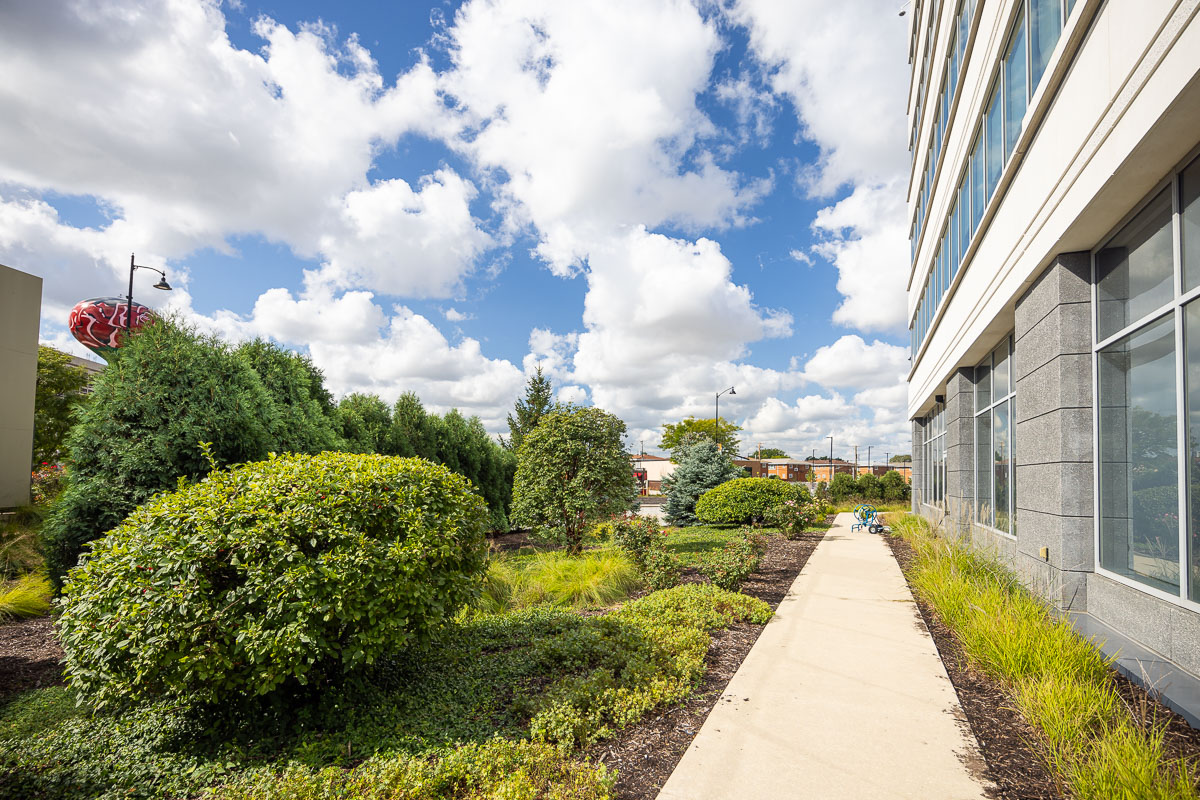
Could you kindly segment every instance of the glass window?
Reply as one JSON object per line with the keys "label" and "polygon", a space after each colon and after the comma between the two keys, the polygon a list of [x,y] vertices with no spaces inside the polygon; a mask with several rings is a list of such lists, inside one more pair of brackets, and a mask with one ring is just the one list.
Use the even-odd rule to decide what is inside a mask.
{"label": "glass window", "polygon": [[961,211],[959,222],[959,231],[962,244],[962,254],[964,258],[970,242],[970,207],[969,174],[964,173],[964,178],[959,189],[959,204]]}
{"label": "glass window", "polygon": [[1200,601],[1200,302],[1193,302],[1186,307],[1184,328],[1186,355],[1188,436],[1187,469],[1187,506],[1189,510],[1187,546],[1187,562],[1189,570],[1189,595],[1192,600]]}
{"label": "glass window", "polygon": [[1004,402],[995,406],[992,415],[992,438],[993,452],[992,469],[994,473],[993,496],[994,518],[993,527],[1003,531],[1008,531],[1010,527],[1009,515],[1010,481],[1010,448],[1011,430],[1008,403]]}
{"label": "glass window", "polygon": [[975,518],[978,523],[993,526],[992,479],[991,416],[990,411],[985,411],[976,418],[975,432],[976,438],[976,491]]}
{"label": "glass window", "polygon": [[1011,391],[1012,384],[1010,380],[1010,363],[1007,339],[991,353],[993,366],[992,373],[992,401],[997,401],[1007,396]]}
{"label": "glass window", "polygon": [[952,39],[948,48],[949,73],[948,90],[952,93],[957,85],[959,62],[959,53],[956,45],[956,41]]}
{"label": "glass window", "polygon": [[1200,157],[1183,170],[1180,176],[1181,239],[1182,247],[1184,284],[1185,290],[1200,285]]}
{"label": "glass window", "polygon": [[1178,594],[1180,582],[1179,545],[1176,380],[1174,317],[1169,315],[1113,343],[1098,352],[1100,499],[1100,563],[1104,568],[1137,581]]}
{"label": "glass window", "polygon": [[971,18],[971,10],[968,3],[964,2],[959,10],[957,34],[958,52],[961,65],[964,56],[969,33]]}
{"label": "glass window", "polygon": [[980,412],[990,405],[991,397],[990,366],[990,357],[975,368],[975,408],[976,412]]}
{"label": "glass window", "polygon": [[980,135],[977,139],[971,158],[970,167],[972,206],[971,229],[973,233],[979,226],[986,201],[984,171],[984,143],[981,129]]}
{"label": "glass window", "polygon": [[1103,340],[1170,301],[1173,296],[1173,254],[1171,224],[1171,199],[1169,191],[1164,190],[1114,236],[1096,255],[1099,339]]}
{"label": "glass window", "polygon": [[1010,510],[1009,515],[1009,530],[1012,535],[1017,535],[1017,519],[1018,513],[1016,492],[1017,484],[1015,479],[1017,466],[1017,460],[1015,451],[1017,415],[1016,409],[1017,397],[1015,392],[1008,401],[1012,431],[1009,441],[1009,460],[1011,464],[1011,478],[1008,489]]}
{"label": "glass window", "polygon": [[1004,159],[1002,148],[1002,101],[1000,95],[1000,84],[998,80],[991,97],[986,115],[986,167],[987,177],[986,192],[989,199],[994,193],[1001,175]]}
{"label": "glass window", "polygon": [[1018,19],[1010,38],[1010,44],[1003,64],[1004,86],[1004,154],[1006,159],[1012,153],[1021,130],[1021,126],[1027,104],[1026,61],[1026,39],[1023,13]]}
{"label": "glass window", "polygon": [[1036,88],[1044,72],[1062,30],[1061,0],[1029,0],[1030,24],[1030,86]]}

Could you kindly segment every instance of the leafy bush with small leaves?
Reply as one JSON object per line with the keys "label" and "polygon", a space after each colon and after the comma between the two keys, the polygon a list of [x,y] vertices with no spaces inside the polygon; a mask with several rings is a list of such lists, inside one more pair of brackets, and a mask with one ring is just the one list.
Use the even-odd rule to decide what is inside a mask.
{"label": "leafy bush with small leaves", "polygon": [[642,575],[646,583],[652,591],[658,591],[670,588],[678,585],[682,572],[682,565],[678,557],[672,553],[659,541],[647,552]]}
{"label": "leafy bush with small leaves", "polygon": [[858,489],[856,480],[849,474],[840,472],[835,474],[829,486],[828,493],[831,500],[835,503],[840,503],[856,494]]}
{"label": "leafy bush with small leaves", "polygon": [[517,456],[518,463],[513,486],[512,522],[530,528],[534,536],[544,541],[563,545],[575,554],[581,550],[585,533],[599,520],[634,508],[636,489],[628,455],[624,449],[625,422],[597,407],[579,407],[566,404],[555,406],[551,412],[541,417],[536,427],[524,434]]}
{"label": "leafy bush with small leaves", "polygon": [[120,701],[165,697],[210,704],[333,678],[423,636],[475,596],[485,563],[486,506],[463,477],[424,460],[325,452],[316,456],[290,455],[213,472],[200,482],[157,497],[92,546],[82,565],[70,572],[62,594],[58,624],[69,684],[99,709]]}
{"label": "leafy bush with small leaves", "polygon": [[890,470],[880,478],[880,486],[884,500],[890,502],[901,502],[910,499],[911,493],[911,488],[901,473],[895,470]]}
{"label": "leafy bush with small leaves", "polygon": [[615,518],[611,521],[612,540],[638,568],[647,585],[654,591],[670,588],[678,584],[682,571],[682,566],[676,556],[667,550],[665,533],[654,519],[629,515]]}
{"label": "leafy bush with small leaves", "polygon": [[279,773],[254,771],[204,796],[206,800],[354,800],[519,800],[541,798],[560,800],[607,800],[612,797],[616,774],[608,771],[603,764],[595,765],[575,759],[558,748],[542,743],[496,739],[483,743],[468,743],[433,760],[403,755],[371,758],[349,770],[331,766],[316,773],[295,765]]}
{"label": "leafy bush with small leaves", "polygon": [[[545,605],[500,615],[466,614],[457,617],[434,636],[377,661],[361,679],[309,694],[305,703],[266,707],[239,700],[236,718],[218,726],[220,711],[164,701],[135,706],[121,714],[94,714],[62,686],[22,694],[0,706],[0,796],[76,800],[86,797],[167,799],[198,796],[204,788],[227,785],[242,793],[230,797],[306,797],[306,776],[346,777],[348,788],[339,797],[374,796],[366,786],[350,782],[361,759],[399,760],[411,756],[414,765],[411,781],[398,777],[386,798],[426,798],[425,791],[481,800],[483,797],[575,798],[576,786],[587,784],[567,763],[570,748],[597,741],[640,719],[649,710],[689,697],[704,674],[711,631],[742,621],[764,625],[773,614],[765,602],[697,583],[643,596],[606,615],[586,615]],[[525,785],[503,783],[491,794],[441,782],[448,763],[480,762],[462,773],[480,778],[477,788],[492,786],[480,759],[496,758],[513,773],[546,774],[533,795]],[[495,745],[499,751],[488,750],[497,735],[511,741],[534,737],[540,745]],[[542,756],[547,745],[564,754],[561,771]],[[416,760],[430,764],[431,772],[416,769]]]}
{"label": "leafy bush with small leaves", "polygon": [[765,536],[760,532],[742,531],[742,535],[728,543],[720,549],[706,554],[699,564],[698,569],[713,585],[728,591],[737,591],[749,575],[757,569],[761,554],[765,548]]}
{"label": "leafy bush with small leaves", "polygon": [[698,500],[695,507],[697,517],[705,524],[740,524],[761,523],[772,508],[789,500],[808,502],[809,496],[806,487],[784,481],[764,478],[739,478],[722,484],[704,493]]}
{"label": "leafy bush with small leaves", "polygon": [[611,541],[624,552],[639,569],[644,571],[648,554],[657,544],[661,544],[664,534],[656,520],[646,517],[627,515],[613,518],[608,524],[611,528]]}
{"label": "leafy bush with small leaves", "polygon": [[769,510],[766,516],[766,522],[771,525],[780,529],[788,540],[799,539],[803,532],[824,517],[822,504],[815,502],[804,502],[796,500],[789,500]]}

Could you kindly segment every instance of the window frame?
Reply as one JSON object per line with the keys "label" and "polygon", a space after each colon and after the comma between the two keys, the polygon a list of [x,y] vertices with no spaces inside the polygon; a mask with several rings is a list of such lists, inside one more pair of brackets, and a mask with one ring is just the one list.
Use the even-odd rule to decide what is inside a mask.
{"label": "window frame", "polygon": [[[1117,222],[1090,252],[1090,318],[1091,330],[1093,486],[1093,568],[1097,574],[1146,594],[1193,611],[1200,607],[1200,600],[1190,600],[1193,580],[1188,543],[1189,533],[1189,477],[1188,365],[1184,331],[1187,306],[1200,301],[1200,284],[1185,292],[1182,256],[1182,233],[1181,172],[1200,160],[1200,144],[1173,167],[1167,176],[1155,184],[1133,208]],[[1103,349],[1169,316],[1172,320],[1174,341],[1176,410],[1177,492],[1179,580],[1179,593],[1175,594],[1105,568],[1101,563],[1101,527],[1102,513],[1101,482],[1099,357]],[[1099,339],[1097,256],[1118,234],[1156,199],[1167,188],[1171,201],[1172,298],[1102,339]]]}
{"label": "window frame", "polygon": [[[1016,432],[1016,408],[1015,337],[1009,334],[990,349],[986,357],[975,365],[973,377],[972,450],[972,523],[1007,538],[1016,539],[1016,460],[1015,456]],[[997,519],[995,468],[995,409],[1004,406],[1009,412],[1008,434],[1009,438],[1007,476],[1009,491],[1007,514],[1010,521],[1010,530],[1001,529],[994,524]],[[978,451],[980,442],[977,432],[980,418],[986,416],[988,420],[990,457],[987,462],[991,464],[990,483],[991,488],[989,522],[981,521],[979,511],[980,460]],[[1005,395],[997,397],[995,375],[995,351],[1003,345],[1007,350],[1008,387]],[[980,407],[977,387],[980,369],[987,365],[989,384],[988,391],[989,403]]]}

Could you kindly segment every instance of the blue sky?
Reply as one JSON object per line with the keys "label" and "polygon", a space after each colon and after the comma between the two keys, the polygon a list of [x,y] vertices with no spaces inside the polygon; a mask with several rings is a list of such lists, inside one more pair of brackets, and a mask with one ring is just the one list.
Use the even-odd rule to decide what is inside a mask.
{"label": "blue sky", "polygon": [[371,391],[389,400],[412,389],[435,411],[458,406],[498,433],[530,370],[542,363],[563,400],[597,404],[627,420],[631,440],[654,448],[663,424],[689,414],[711,417],[714,392],[734,384],[720,411],[746,428],[743,439],[803,455],[834,443],[893,452],[909,450],[904,407],[907,150],[904,110],[907,23],[885,2],[833,4],[816,0],[579,0],[469,0],[461,3],[147,2],[8,5],[0,11],[0,67],[10,78],[0,97],[0,262],[43,277],[42,340],[79,353],[63,322],[77,299],[123,293],[131,250],[141,263],[166,269],[176,292],[153,292],[150,273],[139,273],[135,297],[232,341],[263,335],[312,356],[336,394]]}

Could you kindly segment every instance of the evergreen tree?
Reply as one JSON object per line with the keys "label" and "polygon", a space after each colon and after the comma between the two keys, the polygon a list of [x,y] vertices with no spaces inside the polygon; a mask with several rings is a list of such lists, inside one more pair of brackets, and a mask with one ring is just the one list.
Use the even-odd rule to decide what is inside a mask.
{"label": "evergreen tree", "polygon": [[506,417],[510,432],[510,438],[506,441],[501,437],[501,442],[504,447],[515,452],[519,449],[526,435],[536,427],[544,416],[551,411],[552,404],[552,386],[549,378],[544,376],[540,363],[534,375],[529,378],[524,399],[518,399],[515,406],[515,418],[511,413]]}
{"label": "evergreen tree", "polygon": [[259,375],[263,385],[272,397],[277,413],[271,420],[271,433],[276,451],[314,454],[325,451],[342,449],[347,445],[340,434],[340,424],[332,396],[325,388],[322,374],[307,357],[261,339],[240,345],[235,352]]}
{"label": "evergreen tree", "polygon": [[666,519],[671,525],[696,525],[699,521],[695,514],[695,503],[704,492],[741,475],[741,471],[732,461],[730,455],[720,450],[715,442],[705,437],[683,442],[676,450],[679,465],[663,480],[663,490],[668,497],[664,508]]}
{"label": "evergreen tree", "polygon": [[373,394],[352,393],[342,399],[337,408],[337,413],[341,427],[341,435],[345,439],[348,451],[360,453],[384,453],[387,449],[387,443],[392,424],[391,410],[381,398]]}
{"label": "evergreen tree", "polygon": [[85,370],[72,364],[69,355],[49,347],[39,346],[35,395],[34,438],[32,457],[32,467],[37,468],[42,462],[57,463],[63,455],[64,443],[78,409],[86,402],[87,397],[83,392],[90,379]]}

